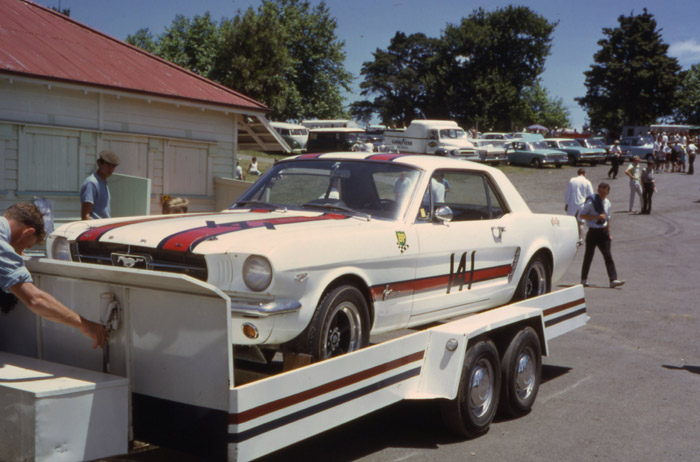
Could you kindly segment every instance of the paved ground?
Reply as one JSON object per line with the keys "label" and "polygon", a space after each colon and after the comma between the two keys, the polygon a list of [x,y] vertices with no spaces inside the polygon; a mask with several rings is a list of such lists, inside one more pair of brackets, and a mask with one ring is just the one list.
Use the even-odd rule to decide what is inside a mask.
{"label": "paved ground", "polygon": [[[447,435],[434,402],[404,402],[297,444],[268,457],[267,461],[490,461],[700,461],[700,440],[697,429],[700,423],[700,258],[700,176],[660,174],[651,216],[628,214],[629,187],[625,176],[610,181],[613,216],[613,252],[620,278],[628,280],[623,288],[609,290],[602,257],[597,252],[588,281],[593,285],[585,291],[590,323],[584,328],[554,340],[550,345],[552,356],[544,359],[543,382],[533,412],[517,420],[496,420],[487,434],[469,442]],[[575,169],[567,166],[561,169],[503,168],[535,212],[563,212],[564,189],[569,178],[575,175]],[[560,284],[565,286],[579,283],[582,248]],[[198,460],[163,450],[128,460]],[[608,166],[586,168],[594,185],[607,179]]]}
{"label": "paved ground", "polygon": [[[466,442],[447,435],[433,402],[405,402],[283,450],[266,460],[403,461],[680,461],[699,460],[700,386],[700,239],[700,176],[660,174],[651,216],[627,214],[629,195],[628,181],[621,176],[608,182],[612,185],[613,233],[613,253],[620,277],[627,280],[625,287],[609,290],[601,254],[595,256],[589,279],[593,286],[585,290],[590,321],[586,327],[552,341],[550,358],[545,358],[544,381],[532,414],[515,420],[497,420],[485,436]],[[565,183],[576,173],[574,168],[536,170],[508,167],[504,169],[535,212],[563,211]],[[577,284],[580,278],[582,249],[560,284]],[[586,168],[593,184],[607,180],[608,166]]]}

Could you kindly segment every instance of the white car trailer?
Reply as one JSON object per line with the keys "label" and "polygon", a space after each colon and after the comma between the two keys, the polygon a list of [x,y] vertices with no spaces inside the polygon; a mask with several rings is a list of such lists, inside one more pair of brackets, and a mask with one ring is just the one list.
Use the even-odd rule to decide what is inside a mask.
{"label": "white car trailer", "polygon": [[[61,460],[86,458],[80,439],[88,446],[91,434],[121,435],[162,444],[164,434],[195,450],[206,448],[206,454],[231,461],[252,460],[402,400],[438,399],[448,427],[467,438],[486,432],[498,408],[514,416],[528,411],[535,400],[540,381],[541,356],[549,354],[549,340],[584,325],[588,319],[582,286],[576,286],[401,335],[346,355],[289,370],[279,367],[278,373],[258,372],[240,368],[233,358],[229,296],[212,285],[178,274],[46,260],[34,260],[26,262],[37,284],[89,319],[100,319],[111,327],[108,349],[92,350],[88,340],[75,330],[38,318],[21,306],[0,320],[0,351],[48,361],[46,371],[33,371],[55,380],[58,367],[106,372],[117,384],[126,380],[130,394],[123,400],[124,412],[108,412],[54,413],[52,422],[42,422],[44,427],[72,428],[71,419],[81,419],[80,435],[63,436],[73,443],[61,443],[62,431],[36,453],[49,454],[60,451]],[[115,455],[91,452],[91,458]],[[15,459],[0,454],[3,460],[26,460],[19,457]],[[2,416],[6,427],[11,415]],[[11,365],[0,363],[0,372]],[[84,386],[82,394],[96,387]],[[81,401],[81,406],[91,406],[90,401]],[[282,363],[274,360],[268,369]],[[80,377],[89,383],[88,373]],[[114,394],[108,396],[113,408]]]}

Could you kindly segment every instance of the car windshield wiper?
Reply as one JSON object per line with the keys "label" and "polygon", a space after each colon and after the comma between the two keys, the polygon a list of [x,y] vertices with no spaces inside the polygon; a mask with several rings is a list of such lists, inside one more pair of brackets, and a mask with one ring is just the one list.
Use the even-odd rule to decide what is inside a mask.
{"label": "car windshield wiper", "polygon": [[287,210],[286,205],[277,204],[263,201],[253,200],[246,201],[238,201],[234,203],[234,206],[239,207],[252,206],[274,210]]}
{"label": "car windshield wiper", "polygon": [[326,199],[317,199],[306,203],[302,205],[302,207],[311,208],[315,208],[334,211],[343,212],[350,215],[363,217],[369,221],[372,217],[370,215],[353,209],[347,206],[341,201],[334,201],[330,202]]}

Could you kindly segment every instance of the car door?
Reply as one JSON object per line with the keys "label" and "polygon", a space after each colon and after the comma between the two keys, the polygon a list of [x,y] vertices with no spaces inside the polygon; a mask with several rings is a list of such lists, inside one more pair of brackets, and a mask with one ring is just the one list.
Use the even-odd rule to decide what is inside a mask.
{"label": "car door", "polygon": [[[425,193],[415,228],[420,247],[417,265],[412,321],[447,316],[480,309],[502,303],[503,294],[512,290],[512,264],[518,247],[512,227],[512,217],[502,196],[489,176],[484,171],[455,170],[437,171]],[[434,218],[439,207],[449,207],[453,215],[452,220],[444,223]],[[435,190],[439,190],[438,196],[444,195],[444,199],[431,197],[430,190],[435,196]],[[443,184],[444,189],[435,187],[436,182]]]}

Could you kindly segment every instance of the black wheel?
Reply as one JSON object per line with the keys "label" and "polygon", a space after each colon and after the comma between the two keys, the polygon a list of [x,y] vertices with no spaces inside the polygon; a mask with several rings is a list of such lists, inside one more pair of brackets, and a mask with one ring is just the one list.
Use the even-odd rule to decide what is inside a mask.
{"label": "black wheel", "polygon": [[591,161],[590,164],[591,167],[596,166],[598,163],[598,161]]}
{"label": "black wheel", "polygon": [[567,157],[568,163],[571,166],[576,166],[577,163],[574,155],[569,154]]}
{"label": "black wheel", "polygon": [[453,432],[459,435],[471,438],[479,436],[486,432],[495,415],[498,406],[501,384],[500,362],[498,352],[492,340],[485,339],[476,343],[467,351],[459,384],[459,392],[454,400],[442,400],[440,404],[442,417],[447,427]]}
{"label": "black wheel", "polygon": [[532,167],[535,168],[542,168],[543,164],[542,165],[542,160],[538,158],[534,158],[536,159],[532,159],[531,164]]}
{"label": "black wheel", "polygon": [[542,361],[541,352],[541,347],[538,335],[532,327],[527,327],[517,333],[510,343],[501,361],[502,379],[502,389],[499,407],[500,412],[512,417],[524,415],[530,411],[536,399],[541,380]]}
{"label": "black wheel", "polygon": [[542,255],[536,255],[529,262],[520,280],[513,298],[515,300],[521,300],[549,293],[551,289],[551,270],[547,261]]}
{"label": "black wheel", "polygon": [[311,355],[314,361],[330,358],[361,349],[369,344],[369,312],[366,301],[362,293],[355,287],[351,285],[341,285],[329,291],[321,300],[304,335],[303,341],[306,346],[305,351]]}
{"label": "black wheel", "polygon": [[560,168],[562,168],[562,164],[557,162],[556,164],[555,162],[555,167],[559,169]]}

